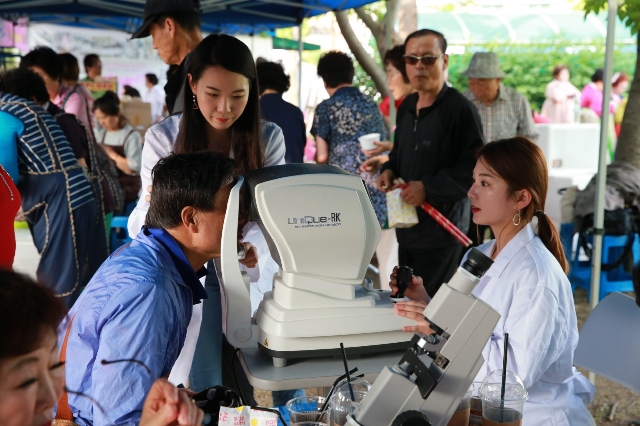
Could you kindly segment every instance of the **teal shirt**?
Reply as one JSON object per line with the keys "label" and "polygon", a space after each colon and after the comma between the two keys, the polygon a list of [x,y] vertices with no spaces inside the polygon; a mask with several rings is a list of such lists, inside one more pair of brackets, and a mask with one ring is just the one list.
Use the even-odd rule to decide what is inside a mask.
{"label": "teal shirt", "polygon": [[17,185],[19,174],[18,168],[18,146],[17,142],[24,131],[24,125],[21,120],[6,112],[0,111],[0,163],[11,177]]}

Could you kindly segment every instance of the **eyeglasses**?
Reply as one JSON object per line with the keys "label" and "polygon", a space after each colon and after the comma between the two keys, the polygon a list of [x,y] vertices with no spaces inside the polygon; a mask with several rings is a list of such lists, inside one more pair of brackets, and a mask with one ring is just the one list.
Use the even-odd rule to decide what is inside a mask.
{"label": "eyeglasses", "polygon": [[428,55],[422,56],[408,55],[404,55],[404,60],[406,64],[411,65],[416,65],[420,61],[423,65],[428,66],[434,65],[436,61],[444,56],[444,54],[438,56]]}

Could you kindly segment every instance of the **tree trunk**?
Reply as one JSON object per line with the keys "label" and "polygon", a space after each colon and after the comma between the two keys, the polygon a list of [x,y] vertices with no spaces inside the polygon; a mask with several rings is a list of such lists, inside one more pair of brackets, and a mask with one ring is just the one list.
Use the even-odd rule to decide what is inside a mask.
{"label": "tree trunk", "polygon": [[[364,70],[372,79],[376,87],[383,97],[387,97],[389,93],[386,81],[386,76],[384,71],[376,61],[369,55],[360,42],[351,27],[346,10],[334,12],[338,25],[345,40],[351,51]],[[380,27],[376,29],[380,32]]]}
{"label": "tree trunk", "polygon": [[399,0],[400,4],[398,18],[398,32],[397,37],[399,45],[403,43],[407,36],[417,30],[417,0]]}
{"label": "tree trunk", "polygon": [[634,76],[630,89],[622,123],[621,130],[617,144],[615,156],[615,160],[625,161],[640,169],[640,31],[637,35],[638,42],[636,64]]}

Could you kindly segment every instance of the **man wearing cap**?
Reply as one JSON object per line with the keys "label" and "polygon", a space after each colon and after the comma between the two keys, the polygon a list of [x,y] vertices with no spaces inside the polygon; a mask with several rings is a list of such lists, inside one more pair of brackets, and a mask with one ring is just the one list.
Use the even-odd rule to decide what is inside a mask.
{"label": "man wearing cap", "polygon": [[423,28],[409,35],[404,44],[404,57],[407,75],[412,86],[416,92],[407,96],[398,110],[394,146],[377,181],[377,188],[384,192],[394,189],[394,179],[401,178],[409,185],[400,193],[404,201],[417,207],[419,223],[413,227],[395,229],[399,245],[399,264],[412,267],[415,275],[429,277],[423,282],[429,295],[433,296],[443,282],[448,282],[455,271],[463,254],[463,246],[440,225],[419,207],[426,201],[431,204],[465,233],[470,221],[470,206],[467,192],[472,182],[472,172],[476,162],[475,153],[484,143],[481,125],[477,110],[462,94],[445,84],[445,72],[448,68],[447,41],[441,33]]}
{"label": "man wearing cap", "polygon": [[520,136],[524,136],[535,141],[538,135],[535,128],[529,103],[525,97],[513,89],[503,85],[501,81],[506,75],[500,68],[497,55],[492,52],[476,52],[471,59],[469,67],[462,75],[468,77],[469,89],[463,94],[477,107],[481,118],[486,143],[487,142]]}
{"label": "man wearing cap", "polygon": [[153,41],[153,46],[162,60],[169,65],[179,65],[177,71],[170,76],[164,88],[166,96],[166,105],[170,115],[182,112],[184,100],[185,83],[187,79],[189,56],[190,52],[199,44],[202,39],[200,16],[200,0],[147,0],[145,4],[144,21],[141,27],[132,35],[131,39],[142,38],[152,35]]}

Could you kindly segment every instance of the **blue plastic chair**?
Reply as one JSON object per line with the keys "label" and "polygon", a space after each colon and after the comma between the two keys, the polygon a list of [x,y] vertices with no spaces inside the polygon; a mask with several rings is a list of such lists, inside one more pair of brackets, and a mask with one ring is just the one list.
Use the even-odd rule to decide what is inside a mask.
{"label": "blue plastic chair", "polygon": [[128,216],[114,216],[111,223],[110,238],[110,248],[111,252],[112,252],[121,246],[133,240],[128,236],[127,226]]}
{"label": "blue plastic chair", "polygon": [[[569,261],[570,265],[569,279],[572,285],[573,291],[577,287],[587,290],[587,297],[590,298],[591,276],[591,262],[588,260],[580,260],[580,243],[578,239],[569,246],[565,246],[565,240],[562,235],[562,228],[561,231],[561,238],[566,251],[570,255],[566,256]],[[633,238],[632,253],[634,264],[640,259],[640,241],[637,234],[627,236],[620,236],[606,235],[603,237],[602,256],[602,264],[609,264],[615,262],[622,254],[630,238]],[[601,271],[599,301],[611,292],[628,292],[633,291],[632,277],[630,273],[624,270],[624,263],[610,271]],[[573,232],[569,238],[567,229],[565,236],[569,241],[573,240]],[[571,251],[567,251],[567,247],[571,247]]]}
{"label": "blue plastic chair", "polygon": [[135,208],[137,204],[137,201],[127,202],[124,208],[122,215],[113,217],[111,224],[110,237],[110,250],[112,252],[121,246],[133,240],[128,236],[127,225],[129,216]]}
{"label": "blue plastic chair", "polygon": [[561,223],[560,230],[560,237],[561,241],[567,261],[571,264],[573,250],[572,249],[573,241],[573,237],[575,233],[575,225],[572,223]]}

